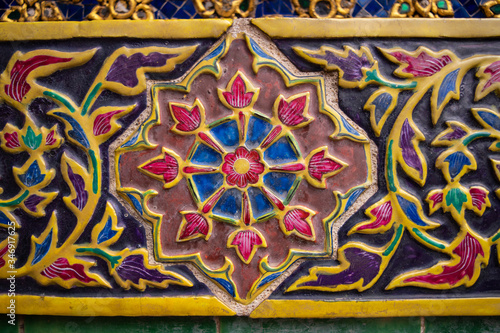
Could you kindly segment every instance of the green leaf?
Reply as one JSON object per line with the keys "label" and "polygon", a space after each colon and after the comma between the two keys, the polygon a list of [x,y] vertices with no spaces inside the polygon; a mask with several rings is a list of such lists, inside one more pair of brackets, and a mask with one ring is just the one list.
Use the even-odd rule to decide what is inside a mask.
{"label": "green leaf", "polygon": [[461,211],[464,203],[467,202],[467,197],[465,193],[463,193],[460,189],[456,188],[451,188],[453,189],[450,189],[446,196],[446,202],[447,206],[453,205],[458,212],[459,214]]}
{"label": "green leaf", "polygon": [[26,136],[22,136],[25,145],[33,150],[36,150],[41,144],[42,138],[42,134],[39,134],[37,137],[31,127],[29,125]]}

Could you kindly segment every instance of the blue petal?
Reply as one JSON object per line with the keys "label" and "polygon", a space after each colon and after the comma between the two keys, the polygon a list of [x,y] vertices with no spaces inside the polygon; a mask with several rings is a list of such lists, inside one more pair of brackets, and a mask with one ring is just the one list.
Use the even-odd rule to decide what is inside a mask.
{"label": "blue petal", "polygon": [[398,201],[400,206],[404,212],[405,214],[411,221],[420,226],[427,226],[427,222],[426,224],[420,217],[418,213],[417,208],[415,204],[398,195],[397,198]]}
{"label": "blue petal", "polygon": [[478,111],[477,113],[480,118],[493,128],[499,131],[500,131],[500,119],[496,114],[489,112],[482,111]]}
{"label": "blue petal", "polygon": [[49,249],[52,242],[52,229],[51,229],[48,235],[45,239],[41,244],[35,243],[35,254],[33,259],[30,265],[34,265],[40,261],[47,254]]}
{"label": "blue petal", "polygon": [[100,244],[110,239],[116,235],[117,233],[117,231],[113,230],[112,227],[112,221],[111,217],[109,217],[104,228],[101,231],[98,236],[97,243]]}
{"label": "blue petal", "polygon": [[380,119],[385,113],[388,108],[391,104],[393,97],[388,93],[383,93],[379,95],[372,101],[371,105],[375,106],[375,115],[377,123],[378,123]]}
{"label": "blue petal", "polygon": [[222,186],[224,177],[221,174],[216,173],[212,174],[203,174],[193,175],[192,178],[197,189],[199,195],[202,202],[209,198],[212,194]]}
{"label": "blue petal", "polygon": [[460,173],[465,165],[471,165],[471,162],[467,156],[463,153],[459,151],[448,156],[445,160],[445,161],[449,163],[449,172],[451,177],[454,178]]}
{"label": "blue petal", "polygon": [[271,203],[259,188],[253,187],[248,187],[248,194],[254,218],[258,218],[269,213],[273,211],[273,206]]}
{"label": "blue petal", "polygon": [[219,166],[222,162],[222,158],[220,154],[209,146],[201,144],[195,148],[196,150],[191,159],[191,162],[201,165],[215,166]]}
{"label": "blue petal", "polygon": [[40,183],[44,180],[45,176],[41,174],[40,168],[36,160],[30,165],[30,166],[25,174],[19,176],[19,178],[26,186],[31,187]]}
{"label": "blue petal", "polygon": [[80,125],[75,119],[68,115],[61,112],[55,112],[54,114],[64,119],[72,126],[73,130],[68,131],[68,135],[72,138],[78,142],[83,146],[88,149],[90,147],[89,142],[82,127]]}
{"label": "blue petal", "polygon": [[246,146],[251,149],[258,147],[268,134],[271,130],[273,126],[267,121],[259,117],[253,116],[249,119],[248,126],[248,130],[246,140]]}
{"label": "blue petal", "polygon": [[285,199],[294,182],[296,178],[296,175],[288,173],[276,172],[271,172],[266,174],[263,178],[264,183],[266,187],[272,190],[274,194],[275,194],[283,200]]}
{"label": "blue petal", "polygon": [[268,161],[270,165],[275,165],[282,164],[290,162],[297,161],[297,157],[296,153],[292,147],[290,143],[286,137],[283,137],[277,141],[270,146],[264,153],[264,158]]}
{"label": "blue petal", "polygon": [[228,148],[233,148],[239,145],[239,134],[237,122],[233,120],[234,121],[229,121],[213,127],[210,131],[219,142],[224,146]]}
{"label": "blue petal", "polygon": [[438,92],[437,104],[437,108],[441,108],[440,107],[445,98],[449,92],[456,92],[456,83],[458,75],[460,69],[458,69],[448,74],[443,80]]}
{"label": "blue petal", "polygon": [[242,193],[237,189],[230,189],[225,192],[219,200],[213,209],[213,213],[222,217],[226,217],[234,219],[240,219],[241,217]]}

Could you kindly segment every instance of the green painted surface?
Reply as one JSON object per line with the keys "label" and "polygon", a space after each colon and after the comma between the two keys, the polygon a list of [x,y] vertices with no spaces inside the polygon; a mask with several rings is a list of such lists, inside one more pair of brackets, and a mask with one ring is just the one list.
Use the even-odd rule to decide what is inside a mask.
{"label": "green painted surface", "polygon": [[2,319],[0,322],[0,332],[5,333],[16,333],[20,330],[19,329],[20,316],[16,316],[15,319],[15,326],[8,323],[8,321],[12,319],[8,317],[4,314],[2,315]]}
{"label": "green painted surface", "polygon": [[500,317],[425,317],[425,333],[487,333],[500,332]]}
{"label": "green painted surface", "polygon": [[405,333],[420,333],[420,318],[393,318],[359,319],[258,319],[253,319],[241,317],[225,317],[220,319],[220,333],[255,333],[270,332],[275,333],[279,332],[294,333],[304,332],[309,333],[386,333],[392,332]]}
{"label": "green painted surface", "polygon": [[[216,327],[215,320],[211,317],[140,317],[61,317],[39,316],[27,316],[25,319],[25,332],[28,333],[130,333],[148,333],[157,332],[180,333],[196,332],[197,333],[209,333],[216,332]],[[5,332],[0,329],[1,333]]]}

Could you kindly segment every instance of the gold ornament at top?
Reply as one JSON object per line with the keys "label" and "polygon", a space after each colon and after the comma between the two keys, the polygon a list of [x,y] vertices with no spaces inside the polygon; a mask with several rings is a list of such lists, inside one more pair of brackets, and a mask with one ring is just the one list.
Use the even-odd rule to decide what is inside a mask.
{"label": "gold ornament at top", "polygon": [[419,17],[430,18],[451,17],[455,16],[451,2],[448,0],[397,0],[391,9],[390,16],[392,18],[404,18]]}
{"label": "gold ornament at top", "polygon": [[16,0],[18,6],[13,6],[6,10],[0,19],[3,22],[24,22],[47,21],[61,21],[65,20],[55,2],[51,1],[27,0]]}
{"label": "gold ornament at top", "polygon": [[214,17],[233,18],[240,17],[245,18],[250,16],[254,16],[254,11],[255,5],[254,0],[193,0],[193,3],[197,11],[201,16],[206,17]]}
{"label": "gold ornament at top", "polygon": [[356,0],[291,0],[295,10],[300,17],[321,18],[346,18],[351,16],[350,14],[352,9],[356,3]]}
{"label": "gold ornament at top", "polygon": [[145,20],[153,20],[154,16],[152,8],[149,4],[152,0],[98,0],[99,5],[95,6],[87,17],[90,20],[103,20],[122,19]]}

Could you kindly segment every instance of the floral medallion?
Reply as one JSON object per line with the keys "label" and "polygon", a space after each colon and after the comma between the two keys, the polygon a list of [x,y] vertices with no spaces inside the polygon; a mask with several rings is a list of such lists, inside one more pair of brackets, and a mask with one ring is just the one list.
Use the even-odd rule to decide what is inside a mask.
{"label": "floral medallion", "polygon": [[182,81],[155,83],[152,87],[153,110],[150,115],[116,152],[116,170],[117,190],[135,212],[153,225],[153,243],[155,259],[160,262],[176,263],[189,262],[195,265],[204,275],[238,302],[249,305],[265,289],[274,288],[287,275],[286,271],[300,259],[335,257],[336,231],[345,218],[347,210],[372,183],[371,142],[337,110],[326,102],[325,79],[320,76],[309,76],[289,69],[265,51],[252,38],[241,36],[236,38],[228,37],[194,67]]}

